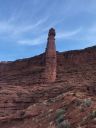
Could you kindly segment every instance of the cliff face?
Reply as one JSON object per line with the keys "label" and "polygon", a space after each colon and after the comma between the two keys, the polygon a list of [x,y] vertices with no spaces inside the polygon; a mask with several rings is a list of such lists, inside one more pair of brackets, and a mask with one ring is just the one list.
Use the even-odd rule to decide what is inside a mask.
{"label": "cliff face", "polygon": [[[7,83],[11,84],[16,85],[25,83],[23,84],[42,83],[44,82],[44,72],[46,67],[45,57],[45,53],[44,53],[40,55],[32,58],[23,59],[19,60],[17,60],[13,62],[0,63],[0,79],[1,83],[3,82],[9,84]],[[70,70],[68,69],[73,68],[84,67],[84,65],[86,70],[89,64],[89,68],[92,68],[91,63],[95,65],[96,61],[96,46],[93,47],[84,49],[83,50],[69,51],[61,53],[57,52],[57,64],[55,65],[56,64],[52,65],[55,67],[57,65],[57,72],[58,70],[57,76],[57,80],[60,73],[61,75],[61,72],[59,72],[59,69],[63,71],[66,66],[66,69],[64,70]]]}
{"label": "cliff face", "polygon": [[[16,85],[25,83],[26,84],[30,84],[31,81],[31,84],[35,82],[36,83],[38,83],[40,79],[43,79],[41,77],[41,73],[44,72],[44,67],[45,69],[44,62],[45,64],[44,59],[44,54],[41,54],[41,55],[31,58],[29,58],[21,60],[17,60],[13,62],[3,63],[0,64],[0,79],[1,83],[4,82],[4,83]],[[41,78],[39,79],[37,78]]]}
{"label": "cliff face", "polygon": [[[57,72],[56,81],[52,83],[45,83],[44,79],[45,63],[44,59],[45,53],[35,57],[26,59],[19,60],[12,62],[4,63],[0,63],[0,128],[51,128],[55,128],[63,122],[69,122],[72,128],[77,128],[80,126],[83,128],[95,128],[96,126],[96,70],[96,46],[88,48],[83,50],[75,51],[70,51],[61,53],[57,52]],[[62,117],[61,122],[57,121]],[[57,114],[59,110],[59,115]]]}

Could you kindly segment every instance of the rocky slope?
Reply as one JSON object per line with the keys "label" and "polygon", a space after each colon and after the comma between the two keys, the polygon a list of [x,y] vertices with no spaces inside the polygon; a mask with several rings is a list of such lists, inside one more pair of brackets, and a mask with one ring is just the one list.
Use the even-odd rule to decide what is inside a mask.
{"label": "rocky slope", "polygon": [[12,62],[4,62],[0,63],[0,128],[68,128],[96,128],[96,46],[88,48],[82,50],[70,51],[61,53],[57,52],[57,80],[53,83],[46,83],[42,75],[45,69],[44,54],[31,58],[19,60]]}

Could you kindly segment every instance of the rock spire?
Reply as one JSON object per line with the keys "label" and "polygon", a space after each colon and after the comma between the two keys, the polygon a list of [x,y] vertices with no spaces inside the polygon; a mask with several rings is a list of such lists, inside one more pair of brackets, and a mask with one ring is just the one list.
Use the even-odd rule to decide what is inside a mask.
{"label": "rock spire", "polygon": [[46,46],[45,57],[46,67],[45,71],[46,75],[45,73],[46,77],[46,80],[49,82],[54,82],[56,79],[56,65],[57,67],[56,53],[55,38],[56,32],[55,34],[55,29],[53,28],[52,27],[49,31],[48,35],[47,48]]}

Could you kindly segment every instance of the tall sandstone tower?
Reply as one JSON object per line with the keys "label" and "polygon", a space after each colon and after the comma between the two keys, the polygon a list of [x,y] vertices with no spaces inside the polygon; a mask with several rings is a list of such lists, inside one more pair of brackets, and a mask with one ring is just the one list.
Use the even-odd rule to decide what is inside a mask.
{"label": "tall sandstone tower", "polygon": [[55,29],[51,28],[49,31],[47,45],[45,55],[45,60],[46,66],[45,73],[46,77],[45,75],[46,78],[46,81],[49,82],[54,82],[56,79],[56,68],[57,64],[56,53],[55,38],[56,32],[55,34]]}

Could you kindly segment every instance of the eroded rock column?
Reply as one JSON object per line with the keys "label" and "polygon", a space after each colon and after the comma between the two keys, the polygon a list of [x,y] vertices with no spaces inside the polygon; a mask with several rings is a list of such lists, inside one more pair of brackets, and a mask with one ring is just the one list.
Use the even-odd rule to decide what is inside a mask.
{"label": "eroded rock column", "polygon": [[56,32],[55,34],[55,29],[51,28],[49,31],[47,45],[45,55],[46,69],[45,68],[46,81],[49,82],[54,82],[56,79],[56,68],[57,64],[56,53],[55,38]]}

